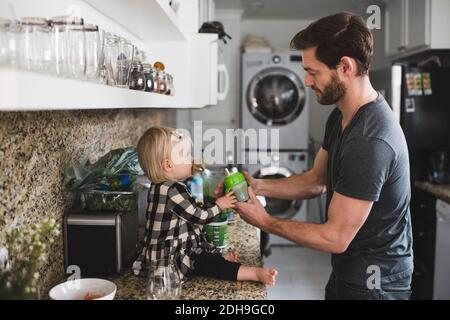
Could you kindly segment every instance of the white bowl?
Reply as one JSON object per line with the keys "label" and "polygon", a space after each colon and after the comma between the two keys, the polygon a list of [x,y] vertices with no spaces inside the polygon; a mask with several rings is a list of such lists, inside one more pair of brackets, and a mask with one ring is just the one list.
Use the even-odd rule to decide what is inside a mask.
{"label": "white bowl", "polygon": [[54,287],[50,290],[49,295],[52,300],[113,300],[115,296],[117,289],[116,285],[112,282],[104,279],[87,278],[83,279],[71,280],[60,284]]}

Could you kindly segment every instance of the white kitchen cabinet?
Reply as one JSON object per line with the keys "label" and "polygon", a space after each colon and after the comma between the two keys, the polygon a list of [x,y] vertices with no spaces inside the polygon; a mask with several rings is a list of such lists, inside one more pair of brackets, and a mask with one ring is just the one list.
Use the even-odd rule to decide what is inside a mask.
{"label": "white kitchen cabinet", "polygon": [[[1,15],[10,19],[28,16],[39,16],[49,18],[59,15],[72,14],[82,16],[86,23],[96,23],[102,29],[119,35],[128,39],[134,44],[145,51],[150,62],[163,61],[167,71],[174,76],[175,96],[169,96],[114,87],[83,81],[63,78],[5,67],[0,67],[0,84],[3,89],[0,98],[0,111],[79,109],[115,108],[198,108],[217,103],[217,86],[218,52],[216,34],[199,34],[195,25],[199,23],[198,0],[180,0],[177,13],[170,7],[167,0],[0,0]],[[191,11],[192,15],[182,13]]]}
{"label": "white kitchen cabinet", "polygon": [[387,56],[395,57],[399,57],[408,55],[430,49],[450,49],[450,37],[448,37],[448,31],[450,28],[450,20],[447,18],[450,13],[450,1],[446,0],[395,0],[388,2],[385,12],[385,39],[386,43],[385,47]]}
{"label": "white kitchen cabinet", "polygon": [[218,128],[224,132],[228,128],[239,128],[239,122],[240,92],[239,90],[240,74],[240,29],[242,10],[216,10],[216,19],[223,23],[225,30],[232,38],[232,40],[228,40],[226,45],[219,39],[219,65],[223,70],[226,69],[226,72],[219,72],[218,92],[222,93],[222,98],[218,100],[217,104],[208,106],[200,110],[192,110],[190,116],[191,120],[203,121],[204,128]]}

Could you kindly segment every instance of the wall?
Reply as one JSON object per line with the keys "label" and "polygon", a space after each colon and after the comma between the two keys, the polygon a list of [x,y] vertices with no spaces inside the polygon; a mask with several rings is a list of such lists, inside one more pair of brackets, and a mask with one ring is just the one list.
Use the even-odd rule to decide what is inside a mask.
{"label": "wall", "polygon": [[[116,109],[110,110],[36,112],[26,112],[0,113],[0,190],[0,245],[4,240],[5,232],[10,228],[33,223],[48,217],[54,217],[62,227],[62,218],[66,203],[62,182],[64,167],[88,153],[90,161],[94,161],[112,149],[135,145],[141,134],[150,126],[161,124],[173,125],[175,111],[151,109]],[[64,276],[63,263],[63,243],[62,237],[48,248],[49,260],[40,272],[44,291],[60,280]]]}
{"label": "wall", "polygon": [[[241,32],[242,36],[242,43],[246,35],[252,35],[263,36],[270,41],[273,48],[285,51],[289,50],[290,39],[299,31],[308,26],[313,21],[305,20],[256,20],[243,20]],[[314,92],[310,89],[308,89],[310,97],[310,113],[309,134],[315,141],[323,141],[324,127],[329,114],[333,108],[329,106],[325,106],[319,105],[315,99]]]}

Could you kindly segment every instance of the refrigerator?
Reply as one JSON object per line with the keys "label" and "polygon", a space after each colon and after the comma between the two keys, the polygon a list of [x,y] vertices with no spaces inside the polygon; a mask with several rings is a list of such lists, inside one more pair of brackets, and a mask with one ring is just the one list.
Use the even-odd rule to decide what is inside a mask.
{"label": "refrigerator", "polygon": [[411,181],[420,180],[425,181],[429,179],[430,155],[441,150],[450,150],[450,67],[415,67],[404,64],[395,64],[386,69],[371,72],[370,76],[373,87],[385,96],[402,127],[408,145],[411,170]]}
{"label": "refrigerator", "polygon": [[442,279],[442,268],[447,268],[447,261],[442,252],[449,249],[442,249],[441,241],[442,235],[448,232],[448,227],[436,222],[439,216],[436,211],[436,197],[414,187],[414,181],[429,181],[431,166],[430,161],[437,150],[450,150],[450,67],[414,67],[404,64],[395,64],[388,69],[371,72],[370,76],[373,87],[385,96],[402,128],[407,142],[409,153],[411,174],[412,196],[410,208],[413,231],[414,268],[412,283],[412,299],[433,299],[438,298],[436,292],[448,292],[448,283],[439,283]]}

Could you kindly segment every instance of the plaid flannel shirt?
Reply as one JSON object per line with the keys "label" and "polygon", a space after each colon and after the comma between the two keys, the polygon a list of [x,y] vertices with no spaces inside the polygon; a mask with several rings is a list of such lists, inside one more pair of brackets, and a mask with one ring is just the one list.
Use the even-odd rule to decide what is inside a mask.
{"label": "plaid flannel shirt", "polygon": [[218,219],[221,211],[217,205],[200,207],[195,201],[188,189],[186,185],[180,182],[168,181],[161,183],[152,185],[148,196],[149,204],[147,212],[147,220],[142,250],[133,265],[133,270],[135,274],[145,276],[148,271],[149,262],[164,259],[175,262],[181,272],[181,276],[185,275],[190,269],[194,269],[194,262],[191,258],[192,253],[198,254],[205,250],[208,252],[216,252],[217,250],[214,246],[206,241],[206,237],[203,231],[203,225],[213,222]]}

